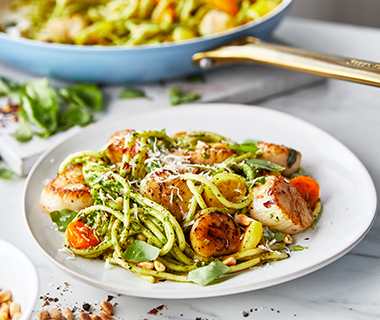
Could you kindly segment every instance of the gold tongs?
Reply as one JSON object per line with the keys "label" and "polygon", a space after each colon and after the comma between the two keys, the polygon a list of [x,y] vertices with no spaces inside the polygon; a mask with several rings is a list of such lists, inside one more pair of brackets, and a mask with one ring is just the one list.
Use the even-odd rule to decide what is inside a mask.
{"label": "gold tongs", "polygon": [[234,42],[229,45],[211,51],[196,53],[193,57],[193,63],[204,69],[228,64],[254,61],[280,67],[318,75],[380,87],[380,63],[373,62],[314,52],[263,42],[253,36]]}

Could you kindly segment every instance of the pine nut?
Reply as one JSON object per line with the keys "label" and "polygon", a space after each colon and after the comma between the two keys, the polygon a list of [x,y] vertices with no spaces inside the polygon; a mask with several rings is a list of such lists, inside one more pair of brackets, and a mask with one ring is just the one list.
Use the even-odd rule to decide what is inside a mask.
{"label": "pine nut", "polygon": [[15,312],[11,318],[11,320],[19,320],[21,317],[21,313],[20,312],[16,312],[16,314]]}
{"label": "pine nut", "polygon": [[91,320],[89,313],[85,312],[81,312],[79,315],[79,320]]}
{"label": "pine nut", "polygon": [[135,264],[139,267],[144,269],[151,270],[154,268],[154,263],[152,262],[138,262],[140,263]]}
{"label": "pine nut", "polygon": [[111,316],[107,314],[103,313],[99,313],[99,315],[98,315],[101,320],[113,320],[115,319]]}
{"label": "pine nut", "polygon": [[155,270],[162,272],[164,272],[166,270],[166,266],[161,262],[158,260],[154,260],[154,266]]}
{"label": "pine nut", "polygon": [[100,320],[99,316],[96,314],[91,314],[90,317],[91,320]]}
{"label": "pine nut", "polygon": [[0,293],[0,303],[5,302],[11,299],[12,295],[10,291],[8,290],[1,290]]}
{"label": "pine nut", "polygon": [[0,304],[0,320],[7,320],[8,318],[9,311],[9,307],[7,303],[4,302]]}
{"label": "pine nut", "polygon": [[38,311],[37,315],[37,319],[40,320],[48,320],[49,318],[49,314],[47,310],[46,309],[42,309]]}
{"label": "pine nut", "polygon": [[240,225],[244,226],[248,226],[252,223],[253,219],[243,214],[239,214],[235,216],[235,221]]}
{"label": "pine nut", "polygon": [[48,313],[49,315],[49,319],[53,319],[60,320],[62,316],[61,312],[56,308],[54,308],[54,307],[50,309]]}
{"label": "pine nut", "polygon": [[21,311],[20,305],[16,302],[12,301],[9,305],[9,309],[10,315],[12,318],[13,320],[13,316],[17,313],[20,313]]}
{"label": "pine nut", "polygon": [[291,235],[287,234],[286,235],[283,240],[283,242],[287,244],[291,244],[292,243],[292,239]]}
{"label": "pine nut", "polygon": [[235,258],[234,257],[230,257],[222,261],[226,266],[231,266],[236,265],[237,262]]}
{"label": "pine nut", "polygon": [[65,307],[62,311],[62,317],[67,320],[73,320],[74,317],[72,312],[69,308]]}
{"label": "pine nut", "polygon": [[100,304],[100,308],[106,313],[109,315],[112,315],[113,313],[113,307],[111,303],[107,301],[102,301]]}
{"label": "pine nut", "polygon": [[142,234],[138,234],[136,237],[137,240],[140,240],[145,242],[147,240],[146,236],[145,236]]}

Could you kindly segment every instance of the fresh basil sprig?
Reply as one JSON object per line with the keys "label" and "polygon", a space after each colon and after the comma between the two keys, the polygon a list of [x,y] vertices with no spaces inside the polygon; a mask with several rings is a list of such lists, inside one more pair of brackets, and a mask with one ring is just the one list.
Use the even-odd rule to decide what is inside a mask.
{"label": "fresh basil sprig", "polygon": [[251,159],[248,159],[246,163],[251,166],[254,170],[258,170],[263,169],[273,171],[281,171],[285,169],[284,167],[278,165],[271,162],[267,161],[263,159],[255,158]]}
{"label": "fresh basil sprig", "polygon": [[151,245],[150,245],[143,241],[137,240],[132,245],[128,247],[124,253],[122,255],[123,258],[128,261],[138,262],[151,261],[155,260],[158,256],[160,252],[160,249]]}
{"label": "fresh basil sprig", "polygon": [[69,210],[70,209],[64,209],[60,211],[54,211],[50,213],[51,220],[55,223],[57,224],[58,230],[63,233],[66,229],[69,223],[76,217],[77,213],[77,212]]}
{"label": "fresh basil sprig", "polygon": [[190,271],[187,278],[189,280],[202,286],[205,286],[220,276],[228,272],[230,268],[224,264],[220,261],[214,261],[209,264],[209,265]]}

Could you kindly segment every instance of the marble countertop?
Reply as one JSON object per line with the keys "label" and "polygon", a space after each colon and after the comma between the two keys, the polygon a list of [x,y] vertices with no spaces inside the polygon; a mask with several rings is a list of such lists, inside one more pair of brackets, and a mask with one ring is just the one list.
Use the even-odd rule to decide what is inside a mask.
{"label": "marble countertop", "polygon": [[[0,181],[1,207],[0,237],[10,242],[23,250],[36,266],[39,278],[39,293],[41,297],[52,298],[51,306],[81,307],[85,301],[93,305],[95,311],[100,311],[97,303],[107,299],[108,294],[116,297],[111,301],[118,304],[115,310],[115,319],[181,319],[185,320],[240,319],[372,319],[380,317],[380,223],[378,218],[369,232],[357,246],[340,259],[321,269],[310,274],[289,282],[256,291],[213,298],[181,300],[149,299],[124,296],[92,287],[69,276],[47,259],[36,246],[27,230],[22,211],[22,192],[26,179],[17,178]],[[257,102],[255,104],[297,116],[323,129],[341,141],[356,154],[366,167],[373,179],[377,189],[380,190],[380,173],[378,144],[380,135],[380,89],[362,85],[335,80],[328,81]],[[380,30],[374,29],[291,18],[287,18],[274,34],[276,38],[298,47],[372,61],[380,61]],[[44,304],[43,299],[38,299],[32,319],[36,319],[36,313]],[[148,314],[150,310],[161,305],[165,306],[156,315]]]}

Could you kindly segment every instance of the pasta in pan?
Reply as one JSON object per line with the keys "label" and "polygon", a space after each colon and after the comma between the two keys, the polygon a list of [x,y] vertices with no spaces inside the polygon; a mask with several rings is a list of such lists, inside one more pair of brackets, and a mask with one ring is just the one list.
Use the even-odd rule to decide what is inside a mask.
{"label": "pasta in pan", "polygon": [[50,42],[81,45],[120,45],[127,46],[187,40],[224,31],[260,18],[275,8],[282,0],[139,0],[89,0],[83,1],[61,0],[41,0],[37,1],[21,0],[14,3],[13,11],[19,12],[23,19],[14,19],[0,25],[0,31],[11,33],[16,33],[27,38]]}
{"label": "pasta in pan", "polygon": [[293,235],[313,226],[321,210],[318,182],[302,173],[300,152],[287,147],[263,142],[248,141],[238,144],[213,132],[181,132],[170,138],[165,131],[145,131],[123,130],[112,135],[102,151],[80,151],[69,156],[60,164],[58,176],[46,185],[41,195],[41,206],[65,233],[65,247],[74,254],[87,258],[99,258],[109,263],[119,265],[152,283],[163,279],[207,285],[219,276],[247,269],[268,261],[288,258],[291,250],[303,249],[296,246],[290,247]]}

